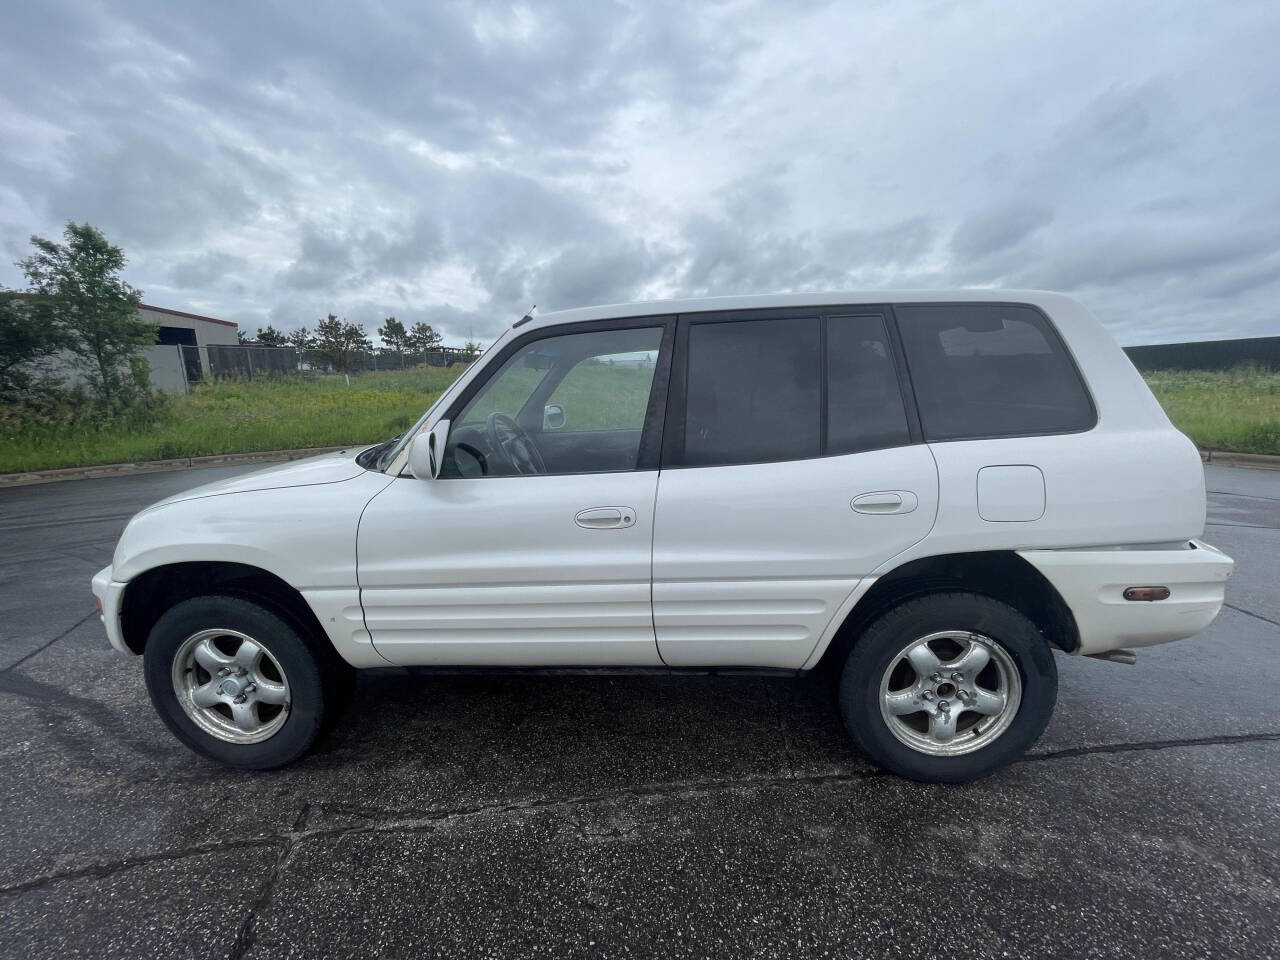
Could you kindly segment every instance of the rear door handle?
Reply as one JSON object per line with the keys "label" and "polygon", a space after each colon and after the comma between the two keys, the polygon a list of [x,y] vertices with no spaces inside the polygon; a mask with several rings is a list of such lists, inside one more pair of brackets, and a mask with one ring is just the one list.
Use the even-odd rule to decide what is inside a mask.
{"label": "rear door handle", "polygon": [[589,529],[625,528],[634,525],[636,513],[632,508],[623,506],[605,506],[585,509],[575,515],[575,522],[578,526]]}
{"label": "rear door handle", "polygon": [[866,514],[898,514],[909,513],[915,510],[918,504],[918,500],[915,494],[909,491],[893,490],[866,493],[853,498],[850,504],[854,511]]}

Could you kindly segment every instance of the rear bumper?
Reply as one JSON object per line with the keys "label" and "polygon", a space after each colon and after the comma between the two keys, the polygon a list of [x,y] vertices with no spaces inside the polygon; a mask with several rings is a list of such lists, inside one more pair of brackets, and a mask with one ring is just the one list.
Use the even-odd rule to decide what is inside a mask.
{"label": "rear bumper", "polygon": [[[1056,588],[1074,615],[1081,641],[1076,653],[1089,655],[1115,649],[1159,644],[1192,636],[1213,621],[1223,605],[1225,586],[1235,563],[1221,551],[1196,539],[1180,546],[1018,551]],[[1127,601],[1122,592],[1130,586],[1167,586],[1171,595],[1162,601]]]}
{"label": "rear bumper", "polygon": [[124,641],[120,619],[121,601],[126,584],[112,580],[112,566],[107,566],[92,578],[91,589],[99,604],[102,619],[110,645],[120,652],[131,653]]}

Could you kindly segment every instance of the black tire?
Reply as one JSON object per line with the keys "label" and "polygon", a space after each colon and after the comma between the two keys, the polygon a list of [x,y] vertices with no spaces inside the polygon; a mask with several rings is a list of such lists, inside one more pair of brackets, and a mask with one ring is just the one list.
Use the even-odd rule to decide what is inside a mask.
{"label": "black tire", "polygon": [[[983,595],[950,592],[932,594],[906,601],[874,620],[854,643],[844,664],[839,687],[840,709],[847,728],[856,745],[879,767],[914,780],[933,783],[963,783],[988,775],[1021,757],[1043,732],[1053,712],[1057,693],[1057,672],[1051,647],[1033,622],[1011,606]],[[1021,683],[1021,700],[1010,724],[986,746],[959,755],[936,756],[911,747],[894,734],[881,709],[881,680],[900,654],[914,640],[949,629],[979,633],[1002,648],[1017,669]]]}
{"label": "black tire", "polygon": [[[287,620],[268,608],[236,596],[209,596],[185,600],[164,613],[151,630],[144,651],[144,671],[148,693],[162,721],[179,740],[198,753],[229,766],[245,769],[265,770],[283,766],[299,758],[310,748],[324,721],[329,694],[322,666],[298,630]],[[193,723],[179,702],[172,675],[173,660],[186,640],[200,631],[211,628],[230,629],[244,633],[266,647],[287,676],[290,700],[284,724],[267,739],[254,743],[230,743],[215,736]]]}
{"label": "black tire", "polygon": [[[325,703],[325,714],[322,724],[322,730],[329,730],[340,720],[354,698],[357,681],[357,670],[342,658],[322,634],[319,645],[310,648],[321,671],[326,694]],[[283,606],[277,606],[250,593],[229,592],[223,595],[246,601],[254,606],[264,606],[277,616],[289,623],[293,630],[302,637],[314,633],[295,613]]]}
{"label": "black tire", "polygon": [[325,715],[322,721],[322,729],[331,730],[346,712],[354,698],[356,689],[358,671],[340,657],[336,652],[329,648],[331,655],[321,658],[321,668],[325,690]]}

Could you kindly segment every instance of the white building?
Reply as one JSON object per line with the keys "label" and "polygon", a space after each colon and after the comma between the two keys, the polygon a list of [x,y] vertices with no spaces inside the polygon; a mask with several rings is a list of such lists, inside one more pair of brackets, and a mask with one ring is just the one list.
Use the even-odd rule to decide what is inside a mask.
{"label": "white building", "polygon": [[173,392],[185,392],[187,383],[211,377],[208,353],[203,347],[238,344],[237,324],[229,321],[147,304],[140,304],[140,320],[158,327],[157,346],[142,351],[150,366],[152,387]]}

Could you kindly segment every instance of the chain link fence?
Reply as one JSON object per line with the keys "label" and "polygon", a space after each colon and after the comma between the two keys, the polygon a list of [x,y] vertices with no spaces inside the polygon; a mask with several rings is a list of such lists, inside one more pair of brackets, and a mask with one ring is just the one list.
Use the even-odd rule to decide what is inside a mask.
{"label": "chain link fence", "polygon": [[359,358],[365,365],[356,369],[384,371],[415,368],[422,365],[445,368],[460,363],[466,365],[475,357],[458,348],[442,348],[424,352],[412,353],[407,351],[397,355],[390,351],[377,351],[373,353],[362,353]]}
{"label": "chain link fence", "polygon": [[151,381],[155,388],[171,392],[187,392],[192,384],[221,379],[253,379],[284,376],[305,376],[328,373],[359,373],[369,371],[411,370],[424,366],[444,368],[471,362],[474,357],[461,349],[445,348],[425,352],[396,354],[389,351],[360,351],[347,358],[346,369],[341,371],[324,351],[289,346],[275,347],[252,344],[234,345],[172,345],[147,348],[145,352],[151,371]]}

